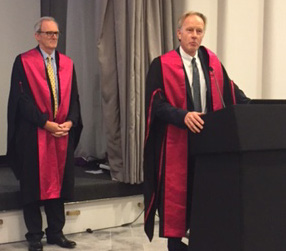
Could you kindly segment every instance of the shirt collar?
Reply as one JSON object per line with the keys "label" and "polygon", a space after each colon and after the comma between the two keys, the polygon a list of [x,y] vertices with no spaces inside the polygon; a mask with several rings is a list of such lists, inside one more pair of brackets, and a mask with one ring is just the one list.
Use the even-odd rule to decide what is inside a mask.
{"label": "shirt collar", "polygon": [[45,51],[40,48],[40,50],[42,54],[45,61],[47,61],[45,60],[49,57],[47,56],[51,56],[52,59],[55,59],[55,50],[53,51],[51,55],[47,54]]}
{"label": "shirt collar", "polygon": [[197,61],[198,57],[198,51],[196,51],[196,53],[194,57],[191,56],[185,52],[181,46],[179,48],[181,56],[182,57],[184,61],[188,62],[189,65],[191,65],[191,62],[193,58],[196,58]]}

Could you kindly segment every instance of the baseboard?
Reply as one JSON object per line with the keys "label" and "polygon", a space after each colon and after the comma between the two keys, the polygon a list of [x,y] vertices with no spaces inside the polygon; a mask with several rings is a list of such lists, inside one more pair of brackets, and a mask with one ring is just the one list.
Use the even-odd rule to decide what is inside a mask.
{"label": "baseboard", "polygon": [[[69,203],[65,205],[66,217],[66,223],[63,231],[66,234],[78,233],[92,230],[96,230],[126,225],[136,220],[136,223],[143,223],[143,214],[141,214],[143,210],[143,195],[135,195],[137,196],[121,197],[115,198],[81,202]],[[25,239],[26,230],[21,209],[14,211],[4,211],[0,212],[0,244],[21,241]],[[43,216],[43,229],[46,229],[46,222],[44,212],[42,212]]]}
{"label": "baseboard", "polygon": [[7,167],[8,162],[7,155],[0,155],[0,168],[3,167]]}

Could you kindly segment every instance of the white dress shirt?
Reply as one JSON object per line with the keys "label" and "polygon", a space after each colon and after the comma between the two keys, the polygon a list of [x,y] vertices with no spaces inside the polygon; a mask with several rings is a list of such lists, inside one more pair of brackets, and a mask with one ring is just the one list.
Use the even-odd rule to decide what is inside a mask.
{"label": "white dress shirt", "polygon": [[[206,98],[207,88],[205,79],[204,74],[200,60],[198,56],[198,52],[197,51],[195,56],[194,56],[196,59],[197,67],[199,72],[200,82],[201,101],[202,111],[204,114],[206,111]],[[192,65],[191,60],[192,62],[193,57],[189,55],[183,50],[181,46],[179,48],[182,60],[186,71],[190,86],[192,94],[193,96],[193,88],[192,84],[193,80],[193,74]]]}

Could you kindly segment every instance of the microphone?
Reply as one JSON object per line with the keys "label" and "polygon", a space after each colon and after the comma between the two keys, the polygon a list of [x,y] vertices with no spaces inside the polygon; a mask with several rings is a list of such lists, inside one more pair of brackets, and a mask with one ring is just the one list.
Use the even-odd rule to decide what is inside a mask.
{"label": "microphone", "polygon": [[215,82],[216,87],[219,94],[220,99],[224,109],[226,107],[225,104],[222,94],[218,85],[217,79],[215,75],[214,70],[211,66],[209,66],[209,70],[212,74],[214,76]]}

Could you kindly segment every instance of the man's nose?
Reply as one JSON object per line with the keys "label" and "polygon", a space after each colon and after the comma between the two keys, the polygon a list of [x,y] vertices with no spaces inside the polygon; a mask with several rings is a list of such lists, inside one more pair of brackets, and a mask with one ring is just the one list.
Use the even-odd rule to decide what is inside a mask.
{"label": "man's nose", "polygon": [[192,32],[192,37],[197,37],[198,35],[196,31]]}

